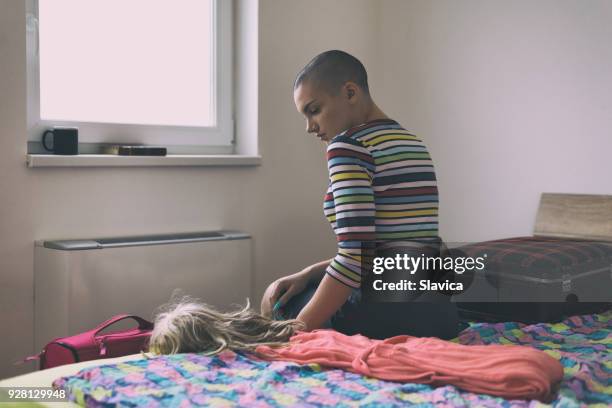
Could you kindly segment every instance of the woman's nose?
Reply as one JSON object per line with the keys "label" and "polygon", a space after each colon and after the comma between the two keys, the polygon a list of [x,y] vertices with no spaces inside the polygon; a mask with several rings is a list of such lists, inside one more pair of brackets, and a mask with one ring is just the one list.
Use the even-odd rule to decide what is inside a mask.
{"label": "woman's nose", "polygon": [[313,123],[309,120],[307,120],[307,133],[312,133],[317,131],[318,130],[315,124]]}

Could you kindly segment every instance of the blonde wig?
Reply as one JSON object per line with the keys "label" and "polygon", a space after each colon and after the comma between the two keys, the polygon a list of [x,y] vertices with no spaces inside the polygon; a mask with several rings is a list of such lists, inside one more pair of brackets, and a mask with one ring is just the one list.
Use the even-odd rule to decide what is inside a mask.
{"label": "blonde wig", "polygon": [[258,345],[279,346],[286,344],[291,336],[298,330],[303,330],[305,326],[302,322],[294,319],[281,321],[272,320],[250,309],[250,304],[248,299],[245,307],[232,312],[223,313],[206,304],[188,297],[184,297],[177,302],[172,302],[162,308],[162,312],[155,317],[154,328],[149,343],[149,351],[156,354],[168,354],[192,352],[202,352],[208,355],[216,354],[226,349],[254,352]]}

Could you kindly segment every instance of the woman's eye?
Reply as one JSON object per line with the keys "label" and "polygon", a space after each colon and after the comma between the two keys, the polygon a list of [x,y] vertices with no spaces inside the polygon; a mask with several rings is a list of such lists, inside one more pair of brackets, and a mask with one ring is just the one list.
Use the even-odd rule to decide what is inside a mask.
{"label": "woman's eye", "polygon": [[319,109],[314,109],[310,111],[310,114],[313,115],[319,113]]}

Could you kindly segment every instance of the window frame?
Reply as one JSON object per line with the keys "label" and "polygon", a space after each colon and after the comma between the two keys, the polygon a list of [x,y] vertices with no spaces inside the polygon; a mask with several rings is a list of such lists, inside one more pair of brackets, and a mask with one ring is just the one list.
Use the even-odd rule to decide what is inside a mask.
{"label": "window frame", "polygon": [[42,148],[41,139],[44,130],[57,126],[73,126],[79,128],[79,153],[100,153],[102,147],[109,145],[126,144],[136,144],[159,145],[167,147],[169,154],[235,154],[235,128],[233,110],[233,42],[232,38],[233,26],[233,1],[221,0],[213,0],[213,57],[216,61],[213,68],[214,96],[217,124],[212,127],[199,127],[156,125],[147,125],[41,120],[40,115],[40,78],[38,24],[39,14],[38,0],[26,0],[27,93],[27,127],[28,153],[48,153]]}

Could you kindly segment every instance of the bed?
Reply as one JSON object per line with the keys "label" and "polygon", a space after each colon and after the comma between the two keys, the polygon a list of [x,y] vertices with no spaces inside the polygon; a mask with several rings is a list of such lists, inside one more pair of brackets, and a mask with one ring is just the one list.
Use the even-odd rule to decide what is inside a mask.
{"label": "bed", "polygon": [[[91,406],[240,406],[256,407],[279,406],[404,406],[409,405],[467,407],[529,407],[550,406],[537,401],[513,400],[467,392],[450,385],[435,387],[423,384],[407,383],[403,384],[374,379],[344,371],[312,365],[301,366],[294,363],[277,361],[271,362],[260,360],[251,355],[227,351],[215,357],[192,353],[146,358],[141,353],[117,358],[84,362],[53,368],[0,381],[0,387],[54,387],[67,391],[71,402],[40,402],[36,406],[78,406],[74,403]],[[612,309],[605,312],[570,316],[559,322],[530,324],[515,322],[492,323],[473,321],[452,341],[465,345],[514,344],[536,348],[558,360],[564,366],[564,378],[550,407],[612,407]],[[612,237],[612,217],[605,215],[592,232],[598,239]],[[572,231],[584,232],[583,225],[570,225]],[[602,200],[607,207],[612,201]],[[604,214],[612,214],[611,206]],[[567,204],[567,197],[560,197]],[[550,220],[564,218],[557,216]]]}

